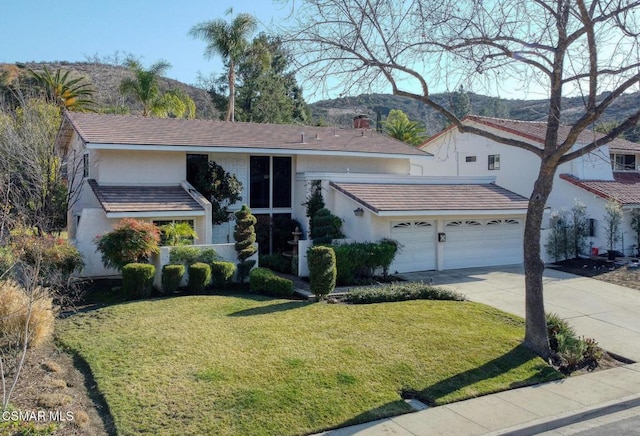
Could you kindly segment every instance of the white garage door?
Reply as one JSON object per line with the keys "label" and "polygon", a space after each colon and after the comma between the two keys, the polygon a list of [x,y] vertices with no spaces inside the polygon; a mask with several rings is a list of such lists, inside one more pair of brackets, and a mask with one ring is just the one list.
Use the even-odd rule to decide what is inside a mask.
{"label": "white garage door", "polygon": [[395,221],[391,223],[391,238],[396,240],[403,245],[402,249],[396,256],[393,263],[390,268],[390,272],[406,272],[432,270],[436,268],[436,241],[435,222],[431,221]]}
{"label": "white garage door", "polygon": [[523,219],[493,219],[489,220],[473,220],[445,221],[446,242],[444,244],[444,269],[450,269],[481,266],[488,266],[518,264],[523,262]]}

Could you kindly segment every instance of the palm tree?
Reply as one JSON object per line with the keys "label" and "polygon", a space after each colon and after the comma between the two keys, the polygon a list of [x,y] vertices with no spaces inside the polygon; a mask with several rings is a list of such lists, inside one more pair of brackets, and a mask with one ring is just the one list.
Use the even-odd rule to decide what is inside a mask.
{"label": "palm tree", "polygon": [[43,90],[47,100],[57,105],[62,110],[81,111],[90,110],[94,103],[92,99],[95,92],[90,83],[86,82],[84,77],[78,77],[73,79],[69,79],[69,70],[63,73],[61,69],[58,69],[52,74],[45,65],[42,72],[37,72],[31,69],[27,70]]}
{"label": "palm tree", "polygon": [[[239,61],[245,53],[249,45],[248,39],[257,27],[257,22],[254,16],[244,13],[239,15],[229,23],[222,19],[218,19],[197,24],[191,29],[189,33],[192,37],[204,40],[207,44],[205,51],[205,57],[209,59],[215,54],[220,54],[228,65],[228,77],[229,97],[226,117],[226,121],[234,121],[235,101],[235,85],[236,67]],[[227,14],[231,13],[230,9]]]}
{"label": "palm tree", "polygon": [[143,105],[143,116],[148,116],[160,109],[163,105],[158,84],[158,79],[172,66],[167,62],[162,60],[155,63],[145,70],[137,60],[128,59],[125,64],[133,72],[134,77],[124,78],[120,84],[120,93],[131,96],[138,100]]}
{"label": "palm tree", "polygon": [[393,109],[390,112],[386,120],[382,122],[382,126],[385,133],[389,136],[411,145],[418,145],[424,142],[427,138],[425,128],[416,122],[409,120],[406,114],[400,110]]}

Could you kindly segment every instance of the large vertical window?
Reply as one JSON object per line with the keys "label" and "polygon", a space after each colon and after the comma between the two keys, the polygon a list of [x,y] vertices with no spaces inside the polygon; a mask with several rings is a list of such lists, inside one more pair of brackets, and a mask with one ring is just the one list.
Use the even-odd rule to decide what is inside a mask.
{"label": "large vertical window", "polygon": [[290,208],[292,192],[291,188],[292,180],[292,162],[290,157],[250,156],[250,208]]}
{"label": "large vertical window", "polygon": [[207,169],[208,161],[208,155],[196,154],[187,154],[186,159],[186,168],[187,182],[194,186],[194,187],[199,185],[197,181],[200,176],[202,171]]}

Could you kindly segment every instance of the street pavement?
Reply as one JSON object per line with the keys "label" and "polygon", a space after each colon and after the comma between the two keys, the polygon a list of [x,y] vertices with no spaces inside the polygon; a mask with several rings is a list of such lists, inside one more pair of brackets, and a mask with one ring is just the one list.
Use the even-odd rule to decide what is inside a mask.
{"label": "street pavement", "polygon": [[[407,436],[424,435],[474,435],[595,434],[629,428],[634,431],[634,411],[640,410],[640,363],[633,363],[624,366],[471,399],[359,425],[329,431],[321,434],[327,436],[360,435],[364,436],[391,435]],[[546,269],[544,276],[545,309],[569,321],[579,335],[595,338],[604,349],[630,360],[640,362],[640,291],[619,286],[554,270]],[[476,268],[437,272],[433,271],[403,274],[404,279],[424,282],[456,290],[466,295],[471,301],[480,302],[520,316],[524,317],[524,278],[522,265],[502,267]]]}

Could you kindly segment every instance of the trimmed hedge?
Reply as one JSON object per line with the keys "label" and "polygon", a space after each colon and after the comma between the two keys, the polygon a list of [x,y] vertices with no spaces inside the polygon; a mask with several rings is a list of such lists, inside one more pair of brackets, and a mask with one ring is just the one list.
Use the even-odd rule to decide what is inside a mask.
{"label": "trimmed hedge", "polygon": [[125,293],[128,293],[131,299],[144,298],[148,298],[151,294],[155,272],[156,271],[155,266],[149,264],[139,263],[130,263],[123,266],[122,271],[122,288]]}
{"label": "trimmed hedge", "polygon": [[436,287],[419,282],[413,282],[403,283],[395,282],[389,285],[365,287],[349,291],[344,297],[343,301],[348,303],[357,304],[364,304],[388,302],[393,302],[422,299],[437,300],[466,301],[466,297],[458,292],[446,289]]}
{"label": "trimmed hedge", "polygon": [[331,247],[321,246],[312,246],[307,253],[309,271],[310,287],[310,291],[320,299],[334,290],[336,283],[336,257],[334,251]]}
{"label": "trimmed hedge", "polygon": [[278,276],[268,269],[259,267],[252,270],[249,276],[249,283],[251,292],[262,294],[275,297],[289,298],[294,295],[293,283],[291,280]]}
{"label": "trimmed hedge", "polygon": [[388,276],[389,268],[401,246],[397,241],[385,238],[377,242],[358,242],[343,244],[331,245],[336,255],[337,281],[338,285],[351,285],[357,283],[359,278],[372,278],[376,269],[382,268],[384,278]]}
{"label": "trimmed hedge", "polygon": [[293,270],[292,258],[286,258],[283,254],[278,253],[274,254],[268,255],[263,255],[259,256],[259,265],[265,268],[271,269],[271,270],[287,274],[291,274]]}
{"label": "trimmed hedge", "polygon": [[174,293],[178,288],[186,269],[183,264],[168,264],[163,266],[162,271],[162,285],[163,293]]}
{"label": "trimmed hedge", "polygon": [[191,291],[199,292],[204,290],[209,284],[211,280],[211,267],[207,263],[197,262],[191,265],[190,265],[188,270],[189,274],[188,285],[188,289]]}
{"label": "trimmed hedge", "polygon": [[234,263],[225,261],[215,261],[210,264],[211,270],[212,284],[223,288],[227,286],[236,271],[236,266]]}

